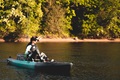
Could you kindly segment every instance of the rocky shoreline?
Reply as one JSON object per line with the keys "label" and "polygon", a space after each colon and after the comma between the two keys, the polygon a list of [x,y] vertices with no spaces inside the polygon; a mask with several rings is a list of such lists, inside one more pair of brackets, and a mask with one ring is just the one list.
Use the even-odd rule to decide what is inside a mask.
{"label": "rocky shoreline", "polygon": [[[84,39],[70,38],[63,39],[61,38],[51,38],[53,39],[47,38],[43,38],[38,41],[40,42],[120,42],[120,39]],[[28,38],[19,38],[21,39],[14,41],[17,42],[29,42],[30,39]],[[5,40],[4,39],[0,39],[0,42],[5,42]]]}
{"label": "rocky shoreline", "polygon": [[40,42],[120,42],[120,39],[108,40],[110,39],[82,39],[84,40],[80,39],[75,39],[69,38],[71,39],[41,39]]}

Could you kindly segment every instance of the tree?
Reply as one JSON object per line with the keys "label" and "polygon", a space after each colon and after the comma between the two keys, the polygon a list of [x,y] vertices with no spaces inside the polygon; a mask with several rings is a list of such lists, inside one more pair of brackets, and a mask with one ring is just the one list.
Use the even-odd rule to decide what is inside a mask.
{"label": "tree", "polygon": [[52,34],[52,36],[61,37],[68,37],[70,34],[69,30],[72,29],[70,24],[72,23],[68,20],[67,10],[66,7],[63,6],[63,3],[58,0],[56,1],[50,1],[46,2],[45,6],[43,7],[44,11],[43,9],[45,16],[43,18],[45,19],[43,21],[45,26],[44,27],[44,34],[51,36]]}
{"label": "tree", "polygon": [[[76,1],[72,1],[75,6],[74,7],[76,13],[76,17],[73,18],[73,21],[75,18],[77,22],[72,23],[74,32],[76,31],[76,33],[74,34],[82,35],[82,37],[90,37],[94,38],[107,37],[112,37],[117,35],[118,38],[119,34],[118,36],[119,32],[119,21],[120,23],[119,19],[116,19],[120,16],[118,15],[120,11],[119,10],[120,6],[119,4],[119,0],[100,0],[102,1],[94,0],[80,0],[82,1],[77,0]],[[111,25],[111,23],[113,28],[112,28],[110,29]],[[112,31],[111,33],[111,29],[113,30]],[[112,35],[110,34],[114,34]]]}
{"label": "tree", "polygon": [[5,37],[6,39],[6,35],[8,38],[9,34],[12,39],[15,36],[17,38],[21,37],[30,36],[38,34],[38,32],[40,28],[39,28],[41,23],[39,22],[41,22],[41,18],[43,15],[41,8],[41,1],[39,0],[16,0],[18,1],[14,0],[5,0],[1,2],[0,9],[1,9],[0,12],[1,17],[0,18],[0,32],[2,33],[1,37]]}

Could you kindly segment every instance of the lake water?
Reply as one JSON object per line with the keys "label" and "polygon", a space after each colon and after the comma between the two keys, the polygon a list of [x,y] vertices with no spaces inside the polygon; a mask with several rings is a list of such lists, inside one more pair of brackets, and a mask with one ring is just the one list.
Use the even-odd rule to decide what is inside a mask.
{"label": "lake water", "polygon": [[110,42],[109,43],[105,42],[99,42],[101,43],[95,42],[92,43],[88,42],[73,42],[51,43],[47,42],[49,43],[39,43],[37,44],[41,52],[42,52],[46,53],[49,57],[50,59],[54,59],[57,61],[67,62],[71,62],[74,64],[71,71],[70,75],[63,75],[59,74],[59,75],[45,73],[37,72],[32,70],[24,69],[12,66],[7,65],[6,60],[9,56],[11,56],[16,59],[16,55],[20,53],[24,53],[26,46],[27,43],[0,43],[0,80],[120,80],[120,43],[116,43]]}

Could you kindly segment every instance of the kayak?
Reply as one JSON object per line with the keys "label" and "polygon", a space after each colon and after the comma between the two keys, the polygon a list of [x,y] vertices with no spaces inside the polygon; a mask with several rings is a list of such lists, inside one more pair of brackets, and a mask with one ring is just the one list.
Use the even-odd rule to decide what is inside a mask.
{"label": "kayak", "polygon": [[37,70],[47,72],[54,72],[52,73],[56,72],[69,73],[73,65],[73,63],[67,62],[55,62],[57,61],[51,62],[52,61],[44,62],[39,62],[29,61],[16,59],[10,58],[8,58],[7,61],[8,64],[10,65],[19,67],[24,68],[36,70],[39,71]]}

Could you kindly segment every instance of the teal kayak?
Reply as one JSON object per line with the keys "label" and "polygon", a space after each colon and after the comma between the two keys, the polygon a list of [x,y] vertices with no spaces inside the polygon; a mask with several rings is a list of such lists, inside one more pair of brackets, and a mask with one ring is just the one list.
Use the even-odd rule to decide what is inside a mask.
{"label": "teal kayak", "polygon": [[35,69],[36,62],[26,61],[24,61],[20,60],[9,58],[7,59],[7,63],[14,66],[26,68],[31,69]]}
{"label": "teal kayak", "polygon": [[57,61],[53,62],[48,61],[50,62],[36,62],[23,60],[19,60],[11,58],[8,58],[7,61],[8,64],[10,65],[19,67],[24,68],[37,70],[47,72],[45,71],[50,72],[50,71],[53,72],[64,72],[65,74],[65,72],[69,73],[73,65],[73,63],[67,62],[55,62]]}

